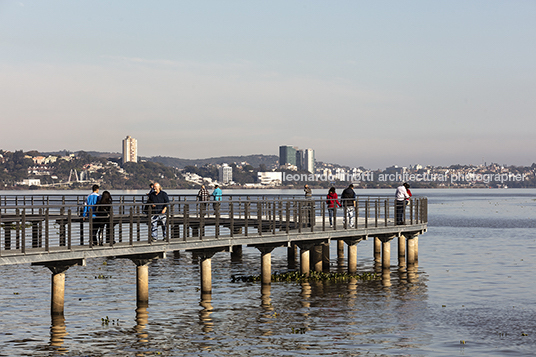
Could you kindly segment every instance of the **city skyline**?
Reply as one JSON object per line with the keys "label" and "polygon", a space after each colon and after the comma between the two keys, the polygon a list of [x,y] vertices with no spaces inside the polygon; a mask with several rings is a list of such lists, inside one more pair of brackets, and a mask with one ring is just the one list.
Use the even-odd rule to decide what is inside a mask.
{"label": "city skyline", "polygon": [[536,91],[536,49],[530,45],[536,38],[536,2],[483,1],[434,3],[424,1],[371,3],[362,1],[340,1],[336,7],[325,1],[253,3],[247,1],[198,3],[166,1],[153,4],[119,1],[113,3],[8,1],[0,2],[0,79],[0,101],[4,126],[21,123],[24,130],[15,135],[6,129],[0,137],[3,150],[67,150],[119,152],[118,139],[125,137],[125,131],[142,143],[138,156],[170,156],[190,159],[260,153],[278,155],[275,149],[282,141],[304,148],[314,148],[317,161],[375,168],[416,164],[435,165],[496,163],[529,166],[533,163],[536,105],[532,99]]}

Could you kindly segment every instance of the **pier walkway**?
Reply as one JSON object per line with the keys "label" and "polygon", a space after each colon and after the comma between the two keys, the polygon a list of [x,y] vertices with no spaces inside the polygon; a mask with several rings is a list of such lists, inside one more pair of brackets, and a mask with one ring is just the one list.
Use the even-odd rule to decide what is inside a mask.
{"label": "pier walkway", "polygon": [[299,270],[306,275],[311,270],[329,270],[329,243],[337,241],[338,258],[344,255],[344,245],[347,245],[348,273],[355,273],[357,268],[357,242],[374,237],[374,257],[387,270],[390,266],[390,240],[398,238],[398,261],[412,265],[418,258],[418,236],[427,230],[427,198],[413,197],[404,210],[405,225],[395,225],[395,203],[393,197],[371,196],[359,196],[355,202],[355,214],[346,221],[347,207],[336,208],[334,223],[330,226],[327,202],[323,196],[310,199],[291,195],[227,195],[222,202],[197,202],[195,195],[171,195],[166,215],[165,232],[159,226],[157,242],[151,239],[150,219],[151,209],[144,203],[145,195],[125,195],[115,197],[108,216],[103,218],[105,226],[98,232],[99,244],[93,244],[91,236],[98,224],[93,217],[82,218],[85,196],[75,195],[0,195],[0,265],[28,264],[48,266],[52,273],[52,314],[63,314],[63,303],[65,272],[73,265],[85,265],[85,259],[101,257],[127,258],[133,261],[137,267],[138,284],[137,293],[138,304],[148,302],[148,265],[152,259],[164,258],[167,252],[190,251],[199,257],[201,268],[201,293],[210,293],[212,289],[211,276],[211,258],[215,253],[227,251],[233,256],[240,255],[244,245],[257,248],[261,254],[261,282],[269,285],[271,278],[271,251],[278,247],[288,247],[289,268],[293,268],[299,255]]}

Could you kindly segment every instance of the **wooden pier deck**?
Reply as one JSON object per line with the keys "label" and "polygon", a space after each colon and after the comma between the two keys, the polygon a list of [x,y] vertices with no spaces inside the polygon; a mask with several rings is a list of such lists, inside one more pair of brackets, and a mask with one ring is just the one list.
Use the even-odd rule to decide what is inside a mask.
{"label": "wooden pier deck", "polygon": [[0,196],[0,265],[19,264],[44,265],[52,271],[52,314],[62,314],[65,271],[72,265],[85,265],[85,259],[104,257],[126,258],[133,261],[137,267],[138,283],[138,303],[148,302],[148,263],[153,259],[165,257],[167,252],[192,251],[201,259],[201,293],[211,293],[211,257],[218,252],[229,251],[239,255],[242,246],[252,246],[260,250],[262,284],[269,284],[271,275],[271,251],[277,247],[288,247],[288,262],[296,261],[299,247],[299,270],[305,274],[322,266],[322,255],[314,254],[314,250],[320,246],[327,248],[332,241],[337,241],[339,251],[347,244],[349,273],[355,272],[357,263],[357,242],[374,237],[374,255],[376,260],[380,260],[384,269],[389,269],[391,239],[398,238],[398,258],[408,264],[413,264],[418,258],[417,237],[427,230],[427,198],[414,196],[404,210],[405,225],[395,225],[395,203],[393,197],[358,197],[355,203],[355,214],[345,222],[348,208],[335,209],[336,220],[330,226],[326,198],[305,199],[301,197],[278,195],[247,196],[233,195],[225,197],[221,202],[198,202],[193,195],[171,195],[166,216],[166,236],[162,235],[162,227],[158,227],[158,241],[151,240],[150,213],[144,213],[143,195],[127,195],[116,198],[105,221],[106,227],[102,229],[103,246],[91,243],[91,237],[96,221],[91,217],[83,219],[84,197],[73,195],[36,196]]}

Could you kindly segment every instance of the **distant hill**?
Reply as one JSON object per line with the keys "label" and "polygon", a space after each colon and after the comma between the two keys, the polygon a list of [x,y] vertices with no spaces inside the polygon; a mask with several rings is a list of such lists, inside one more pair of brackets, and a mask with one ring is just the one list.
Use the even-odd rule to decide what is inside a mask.
{"label": "distant hill", "polygon": [[219,164],[226,163],[230,164],[235,162],[237,163],[246,162],[254,167],[258,167],[262,164],[266,165],[267,168],[277,168],[278,156],[274,155],[267,155],[255,154],[257,155],[239,156],[228,156],[200,159],[182,159],[178,158],[157,156],[148,158],[138,158],[149,161],[161,163],[167,166],[178,167],[180,170],[186,166],[203,166],[207,164]]}
{"label": "distant hill", "polygon": [[[228,156],[199,159],[184,159],[164,156],[146,157],[138,157],[138,160],[147,160],[145,161],[160,163],[167,166],[181,169],[187,166],[196,166],[200,167],[209,164],[235,163],[245,162],[254,167],[258,167],[263,163],[268,169],[277,168],[278,160],[278,156],[272,155],[252,154],[254,155],[240,156]],[[102,152],[92,151],[85,151],[92,156],[109,159],[111,158],[115,159],[123,157],[121,153]],[[71,151],[63,150],[56,152],[44,152],[41,154],[54,155],[67,155],[71,153],[75,153],[80,151]]]}

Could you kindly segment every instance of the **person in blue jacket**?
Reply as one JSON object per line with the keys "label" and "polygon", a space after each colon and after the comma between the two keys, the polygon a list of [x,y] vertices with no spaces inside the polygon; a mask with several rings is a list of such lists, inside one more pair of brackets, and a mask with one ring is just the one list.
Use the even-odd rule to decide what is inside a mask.
{"label": "person in blue jacket", "polygon": [[[96,184],[92,186],[92,193],[86,197],[86,202],[84,207],[83,216],[84,222],[89,216],[91,213],[92,218],[96,218],[95,210],[95,206],[98,202],[100,198],[99,193],[99,185]],[[98,245],[97,237],[98,225],[94,223],[91,230],[91,233],[93,245]]]}
{"label": "person in blue jacket", "polygon": [[[217,184],[216,184],[214,189],[211,195],[213,196],[215,201],[222,201],[222,191]],[[216,209],[218,203],[214,203],[214,209]]]}

